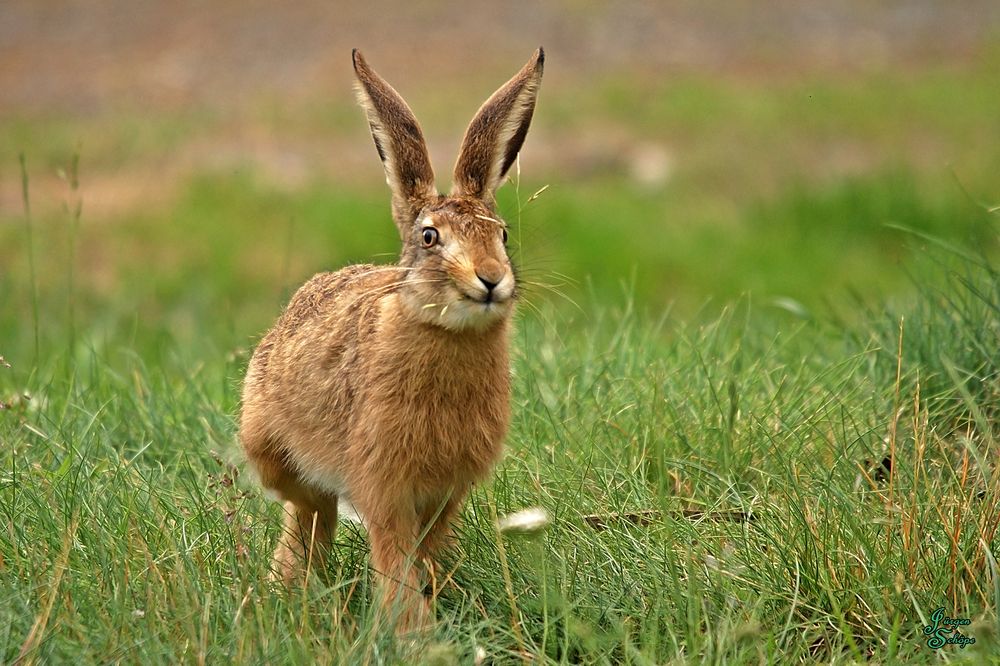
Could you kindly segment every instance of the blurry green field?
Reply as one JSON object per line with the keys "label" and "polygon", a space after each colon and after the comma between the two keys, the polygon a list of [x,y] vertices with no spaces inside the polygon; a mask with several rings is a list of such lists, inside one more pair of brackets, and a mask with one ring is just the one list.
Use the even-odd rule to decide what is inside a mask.
{"label": "blurry green field", "polygon": [[[907,291],[903,265],[914,249],[911,238],[890,225],[907,227],[973,246],[993,243],[982,201],[994,201],[1000,161],[999,89],[993,84],[1000,51],[974,66],[787,81],[706,79],[596,81],[585,90],[555,90],[542,100],[535,131],[547,143],[534,149],[558,154],[540,171],[524,171],[519,194],[512,185],[502,191],[501,210],[519,229],[519,262],[527,274],[579,300],[620,301],[625,290],[654,311],[669,305],[685,315],[747,295],[759,306],[791,298],[811,312],[851,316],[853,293],[867,300]],[[81,322],[121,332],[167,333],[188,345],[210,338],[221,345],[244,344],[270,322],[286,295],[312,273],[375,257],[390,261],[399,247],[388,214],[388,196],[361,117],[350,96],[330,91],[327,104],[284,107],[272,100],[233,119],[208,110],[149,118],[125,111],[94,119],[25,118],[0,124],[2,144],[24,152],[33,189],[36,284],[48,329],[61,341],[70,299]],[[0,329],[8,349],[22,341],[31,293],[18,161],[10,154],[0,166],[6,204],[0,210]],[[322,154],[336,146],[362,152],[366,169],[338,168],[336,158],[321,158],[295,187],[280,182],[282,171],[255,162],[214,164],[213,136],[240,143],[242,123],[250,135],[272,135]],[[636,181],[615,142],[574,159],[557,156],[600,137],[622,135],[625,146],[666,145],[673,165],[666,181],[654,187]],[[430,135],[453,136],[479,91],[421,97],[419,89],[411,99]],[[105,213],[89,212],[88,183],[133,172],[141,187],[130,207]],[[156,165],[205,142],[204,166],[157,174]],[[546,184],[550,187],[518,215],[517,204]],[[77,226],[70,211],[83,194],[83,214]],[[442,187],[447,186],[448,162],[437,164]],[[70,187],[76,156],[80,190]]]}
{"label": "blurry green field", "polygon": [[[930,663],[939,659],[920,632],[935,607],[972,620],[973,648],[943,647],[948,658],[997,659],[1000,386],[1000,287],[996,265],[1000,90],[994,84],[995,57],[977,69],[910,72],[837,80],[758,83],[684,80],[644,87],[637,82],[596,82],[589,93],[545,99],[536,122],[565,147],[595,128],[616,124],[675,146],[674,174],[658,188],[637,183],[619,163],[524,175],[500,197],[527,288],[515,348],[515,416],[506,457],[493,482],[477,490],[464,514],[453,576],[441,593],[435,637],[416,655],[371,620],[365,536],[350,525],[340,531],[331,580],[288,595],[263,584],[279,513],[232,465],[239,384],[249,351],[295,287],[314,272],[374,257],[390,262],[398,246],[373,149],[370,179],[323,174],[290,188],[253,165],[185,172],[163,200],[99,217],[73,211],[89,176],[153,163],[195,136],[225,131],[226,119],[213,115],[105,120],[25,119],[0,126],[0,138],[24,151],[32,214],[7,204],[0,216],[0,502],[0,661],[66,662],[470,663],[479,649],[493,662],[613,663],[821,661]],[[261,109],[252,121],[309,137],[366,135],[359,113],[339,103],[328,108]],[[552,527],[534,541],[499,537],[492,517],[535,504],[550,510]],[[445,101],[416,97],[430,133],[456,122]],[[17,160],[5,154],[0,174],[6,183],[22,179]],[[848,169],[828,166],[853,148],[859,155]],[[67,178],[61,188],[39,186],[60,168]]]}

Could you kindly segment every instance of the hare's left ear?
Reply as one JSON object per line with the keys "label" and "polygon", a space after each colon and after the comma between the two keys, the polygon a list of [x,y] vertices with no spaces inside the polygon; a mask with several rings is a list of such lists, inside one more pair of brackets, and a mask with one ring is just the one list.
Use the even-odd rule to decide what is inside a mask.
{"label": "hare's left ear", "polygon": [[544,52],[541,46],[526,65],[509,81],[492,95],[479,110],[466,131],[454,173],[453,195],[474,197],[491,200],[516,158],[529,128],[543,72]]}

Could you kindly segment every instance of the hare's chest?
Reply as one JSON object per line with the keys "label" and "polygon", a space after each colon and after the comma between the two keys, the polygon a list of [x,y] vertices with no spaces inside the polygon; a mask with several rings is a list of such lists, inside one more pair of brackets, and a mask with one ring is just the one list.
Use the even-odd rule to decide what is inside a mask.
{"label": "hare's chest", "polygon": [[384,441],[381,450],[392,451],[392,458],[408,476],[425,478],[433,483],[449,483],[481,478],[498,459],[510,419],[510,380],[506,353],[491,356],[458,353],[453,350],[440,351],[429,347],[419,359],[405,359],[381,369],[373,394],[370,415],[374,417],[365,436]]}
{"label": "hare's chest", "polygon": [[401,399],[414,417],[409,427],[414,437],[424,440],[446,450],[480,442],[484,445],[503,438],[509,418],[510,386],[509,371],[505,363],[479,363],[469,360],[464,363],[451,363],[424,370],[403,383]]}
{"label": "hare's chest", "polygon": [[446,485],[462,486],[483,477],[499,458],[509,423],[509,395],[495,389],[468,386],[458,393],[459,400],[432,401],[423,404],[421,417],[398,440],[406,450],[420,453],[412,458],[412,474],[429,482],[431,486]]}

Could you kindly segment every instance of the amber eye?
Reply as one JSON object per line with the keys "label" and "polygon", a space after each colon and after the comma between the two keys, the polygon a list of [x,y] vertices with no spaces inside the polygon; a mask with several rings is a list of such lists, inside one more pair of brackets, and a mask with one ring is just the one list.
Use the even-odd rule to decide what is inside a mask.
{"label": "amber eye", "polygon": [[504,244],[506,244],[508,240],[508,233],[505,227],[503,230],[502,228],[502,240]]}
{"label": "amber eye", "polygon": [[432,227],[428,227],[422,230],[422,241],[424,247],[431,247],[437,243],[439,235],[437,230]]}

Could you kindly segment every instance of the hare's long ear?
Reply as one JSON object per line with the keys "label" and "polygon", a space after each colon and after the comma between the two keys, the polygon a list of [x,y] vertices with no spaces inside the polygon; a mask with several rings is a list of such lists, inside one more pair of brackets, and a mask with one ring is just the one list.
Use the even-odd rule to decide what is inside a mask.
{"label": "hare's long ear", "polygon": [[357,81],[357,94],[359,102],[366,112],[374,142],[385,169],[387,183],[392,190],[394,219],[404,238],[419,211],[430,198],[438,196],[434,184],[434,176],[422,131],[410,108],[398,93],[368,66],[360,51],[355,49],[352,54]]}
{"label": "hare's long ear", "polygon": [[492,95],[478,111],[466,132],[455,168],[453,194],[491,199],[516,158],[529,128],[543,72],[544,52],[540,47],[528,63],[509,81]]}

